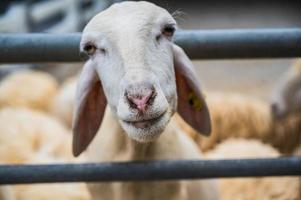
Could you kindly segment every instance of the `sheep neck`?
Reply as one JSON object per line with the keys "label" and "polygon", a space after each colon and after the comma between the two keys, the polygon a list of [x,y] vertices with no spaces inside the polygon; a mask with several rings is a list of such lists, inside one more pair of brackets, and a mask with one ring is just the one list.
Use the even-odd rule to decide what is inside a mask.
{"label": "sheep neck", "polygon": [[[104,153],[109,149],[112,154],[108,157],[104,155],[108,159],[112,159],[116,161],[140,160],[145,160],[153,147],[157,142],[145,143],[137,142],[129,137],[122,128],[118,121],[117,117],[114,115],[110,109],[108,109],[104,120],[102,124],[103,130],[102,128],[100,135],[103,135],[99,139],[99,143],[102,147],[106,143]],[[113,146],[106,144],[111,144],[116,144]]]}
{"label": "sheep neck", "polygon": [[127,137],[127,146],[128,158],[131,160],[141,160],[146,158],[147,157],[147,153],[151,145],[151,143],[141,143]]}

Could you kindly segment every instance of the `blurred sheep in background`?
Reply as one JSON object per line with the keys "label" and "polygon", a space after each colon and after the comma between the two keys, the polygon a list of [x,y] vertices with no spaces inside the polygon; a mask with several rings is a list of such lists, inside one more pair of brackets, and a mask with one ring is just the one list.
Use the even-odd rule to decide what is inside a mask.
{"label": "blurred sheep in background", "polygon": [[48,111],[50,107],[54,97],[57,94],[58,86],[56,79],[49,74],[44,72],[24,70],[22,71],[18,71],[4,78],[0,83],[0,108],[9,106],[12,107],[25,107],[43,111]]}
{"label": "blurred sheep in background", "polygon": [[[300,200],[300,180],[296,177],[257,177],[255,178],[234,178],[219,179],[219,182],[220,200],[254,200],[258,199],[263,200]],[[257,140],[251,139],[228,139],[217,145],[213,150],[208,152],[205,154],[206,158],[211,159],[229,159],[252,158],[272,158],[279,157],[281,154],[274,148],[269,145],[264,144]]]}
{"label": "blurred sheep in background", "polygon": [[283,153],[291,153],[298,144],[301,137],[300,131],[301,129],[301,116],[297,117],[288,117],[280,121],[274,121],[270,111],[270,108],[268,103],[255,97],[248,96],[240,94],[226,93],[207,93],[207,99],[209,108],[212,118],[212,134],[208,137],[204,137],[200,135],[194,130],[188,126],[186,124],[183,120],[176,116],[176,119],[182,129],[192,137],[198,143],[200,148],[204,151],[210,150],[217,144],[228,138],[243,138],[258,139],[265,143],[270,144]]}

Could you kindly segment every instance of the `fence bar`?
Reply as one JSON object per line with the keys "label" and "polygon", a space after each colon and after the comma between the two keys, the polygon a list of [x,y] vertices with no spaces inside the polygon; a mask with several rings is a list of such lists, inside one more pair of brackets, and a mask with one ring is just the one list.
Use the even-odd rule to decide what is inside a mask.
{"label": "fence bar", "polygon": [[[261,58],[299,57],[301,57],[301,28],[288,28],[284,29],[243,29],[213,30],[179,30],[175,36],[175,42],[184,48],[188,55],[193,59],[208,59]],[[0,34],[0,63],[43,62],[63,62],[80,61],[78,49],[81,35],[77,32],[72,34]]]}
{"label": "fence bar", "polygon": [[241,177],[264,176],[286,176],[301,175],[301,157],[283,157],[282,158],[227,160],[210,160],[162,161],[148,161],[115,163],[81,164],[35,165],[5,165],[0,166],[0,184],[43,183],[66,182],[95,182],[99,181],[103,182],[114,181],[145,181],[164,180],[187,179],[218,178],[216,177]]}
{"label": "fence bar", "polygon": [[184,31],[175,37],[177,43],[184,48],[188,55],[193,59],[223,59],[246,58],[269,58],[292,57],[301,57],[301,28],[297,29],[245,29],[237,30],[239,29],[227,30],[206,30]]}

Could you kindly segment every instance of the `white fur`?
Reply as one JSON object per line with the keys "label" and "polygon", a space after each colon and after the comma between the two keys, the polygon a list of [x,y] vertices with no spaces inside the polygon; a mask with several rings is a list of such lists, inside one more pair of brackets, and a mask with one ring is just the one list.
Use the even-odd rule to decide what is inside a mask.
{"label": "white fur", "polygon": [[[71,142],[71,133],[62,124],[53,117],[45,113],[24,108],[2,108],[0,111],[0,124],[1,128],[0,133],[0,164],[29,164],[64,163],[78,161],[73,158],[70,150]],[[23,185],[13,186],[15,185],[0,186],[0,200],[27,200],[41,199],[46,200],[50,199],[79,200],[89,200],[90,198],[88,191],[85,185],[80,183],[76,184],[71,184],[44,184],[38,185],[34,184],[30,185]]]}
{"label": "white fur", "polygon": [[[258,177],[246,178],[224,179],[220,179],[218,184],[220,191],[220,200],[257,200],[261,199],[270,200],[300,200],[300,181],[298,177],[289,177]],[[229,139],[216,146],[216,148],[206,154],[206,157],[212,159],[231,159],[252,158],[279,157],[280,153],[275,149],[269,145],[264,144],[257,140],[248,139]]]}
{"label": "white fur", "polygon": [[[138,160],[183,159],[201,159],[202,156],[194,142],[182,132],[172,120],[168,125],[160,137],[156,141],[149,143],[140,143],[133,140],[128,137],[120,126],[111,110],[107,108],[100,130],[90,145],[85,155],[87,160],[95,162],[128,161]],[[217,199],[218,194],[215,182],[210,180],[204,181],[179,181],[147,182],[109,183],[88,184],[93,199],[102,200],[112,199],[119,200],[151,200],[155,199],[162,200],[195,200],[199,199],[206,200],[208,199],[213,200]]]}

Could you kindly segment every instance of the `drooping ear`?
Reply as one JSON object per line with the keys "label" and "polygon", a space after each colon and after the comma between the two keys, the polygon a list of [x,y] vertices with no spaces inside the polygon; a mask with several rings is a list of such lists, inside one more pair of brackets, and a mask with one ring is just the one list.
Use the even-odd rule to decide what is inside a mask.
{"label": "drooping ear", "polygon": [[75,107],[73,117],[73,122],[72,126],[73,134],[73,155],[77,156],[83,152],[88,146],[96,134],[99,128],[103,118],[107,102],[103,91],[102,86],[95,69],[91,61],[87,61],[82,70],[80,77],[79,77],[75,99]]}
{"label": "drooping ear", "polygon": [[178,99],[178,109],[177,107],[178,112],[185,122],[186,122],[192,127],[200,133],[206,135],[210,135],[211,129],[211,122],[208,108],[203,96],[201,90],[200,84],[198,80],[192,63],[183,50],[177,45],[173,44],[173,48],[174,64],[176,79]]}

